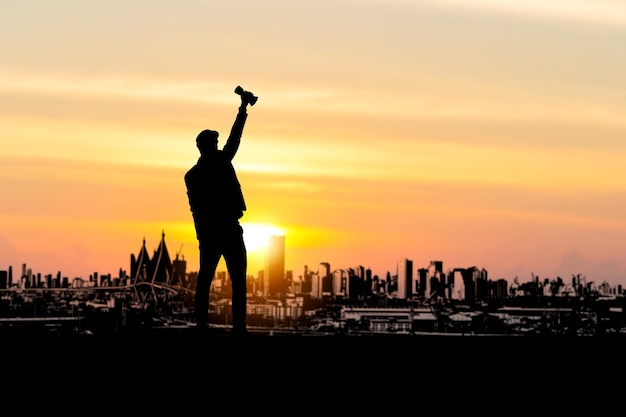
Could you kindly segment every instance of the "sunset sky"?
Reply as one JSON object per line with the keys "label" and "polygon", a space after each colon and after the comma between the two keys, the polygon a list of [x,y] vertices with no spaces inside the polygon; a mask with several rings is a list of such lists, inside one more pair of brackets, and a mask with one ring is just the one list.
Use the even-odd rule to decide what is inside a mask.
{"label": "sunset sky", "polygon": [[0,271],[12,266],[18,277],[23,263],[37,273],[79,277],[130,270],[130,255],[139,253],[144,237],[149,253],[157,248],[163,232],[172,258],[178,253],[187,260],[187,271],[198,271],[197,243],[182,176],[199,158],[194,138],[203,129],[219,130],[222,147],[240,102],[233,90],[238,84],[260,97],[249,113],[239,152],[233,161],[249,206],[242,220],[250,251],[249,275],[263,269],[263,251],[256,242],[269,228],[286,236],[286,266],[296,277],[326,261],[334,269],[364,266],[377,275],[394,274],[399,259],[412,259],[415,268],[428,267],[431,260],[443,261],[444,270],[474,266],[486,269],[490,279],[570,278],[579,272],[589,281],[626,284],[626,3],[614,0],[413,0],[219,1],[110,0],[106,2],[3,0],[0,4]]}

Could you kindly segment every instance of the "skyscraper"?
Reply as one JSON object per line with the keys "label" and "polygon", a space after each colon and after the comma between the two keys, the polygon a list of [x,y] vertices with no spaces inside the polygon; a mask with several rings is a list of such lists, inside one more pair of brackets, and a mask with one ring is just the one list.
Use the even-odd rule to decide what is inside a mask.
{"label": "skyscraper", "polygon": [[264,278],[263,292],[265,296],[274,296],[280,294],[285,294],[287,290],[285,275],[285,235],[272,235],[269,239],[269,243],[263,278]]}
{"label": "skyscraper", "polygon": [[398,279],[397,290],[397,298],[401,299],[405,299],[410,298],[413,294],[413,264],[412,260],[404,258],[397,263],[397,275]]}
{"label": "skyscraper", "polygon": [[311,297],[313,298],[320,299],[324,296],[330,296],[332,288],[332,277],[330,269],[330,264],[326,262],[321,262],[318,267],[317,272],[311,273]]}

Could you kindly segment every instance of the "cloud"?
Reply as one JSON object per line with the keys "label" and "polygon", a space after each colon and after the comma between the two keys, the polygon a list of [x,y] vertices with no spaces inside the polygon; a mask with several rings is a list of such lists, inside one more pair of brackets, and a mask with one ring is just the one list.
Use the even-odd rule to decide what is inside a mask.
{"label": "cloud", "polygon": [[605,0],[590,1],[586,0],[529,0],[525,1],[505,0],[422,0],[421,3],[426,3],[442,7],[453,7],[489,13],[500,13],[513,15],[560,20],[578,21],[594,23],[622,25],[626,26],[626,3],[617,1]]}

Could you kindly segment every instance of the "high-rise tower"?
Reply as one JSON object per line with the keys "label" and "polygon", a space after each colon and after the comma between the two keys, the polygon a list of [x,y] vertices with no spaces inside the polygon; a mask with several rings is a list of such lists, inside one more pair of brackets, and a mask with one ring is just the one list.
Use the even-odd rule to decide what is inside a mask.
{"label": "high-rise tower", "polygon": [[285,275],[285,235],[273,235],[269,237],[269,243],[264,272],[263,276],[264,280],[263,291],[265,296],[275,296],[279,294],[285,294],[287,290]]}
{"label": "high-rise tower", "polygon": [[397,298],[401,299],[405,299],[410,298],[413,294],[413,264],[412,260],[405,258],[398,262],[397,267],[397,275],[398,279],[397,288]]}

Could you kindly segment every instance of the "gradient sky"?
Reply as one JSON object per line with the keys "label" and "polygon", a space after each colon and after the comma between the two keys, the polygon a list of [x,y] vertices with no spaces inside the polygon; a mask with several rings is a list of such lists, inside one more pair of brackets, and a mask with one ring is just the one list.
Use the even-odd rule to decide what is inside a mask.
{"label": "gradient sky", "polygon": [[444,268],[485,267],[491,279],[569,278],[580,273],[590,281],[626,284],[626,76],[626,4],[615,0],[502,0],[218,1],[110,0],[106,2],[5,0],[0,3],[0,268],[19,272],[23,263],[37,272],[79,277],[130,270],[130,254],[137,254],[145,237],[149,252],[157,248],[163,231],[172,259],[178,251],[188,261],[188,271],[197,271],[197,244],[182,177],[196,161],[195,135],[205,128],[221,131],[221,148],[240,104],[233,87],[240,85],[260,98],[249,114],[240,149],[234,161],[249,207],[242,221],[250,247],[249,275],[263,269],[262,250],[255,249],[256,231],[272,226],[286,235],[286,268],[301,276],[305,265],[316,271],[319,262],[330,262],[331,269],[366,266],[379,276],[395,272],[398,260],[410,258],[416,268],[427,267],[431,260],[442,260]]}

